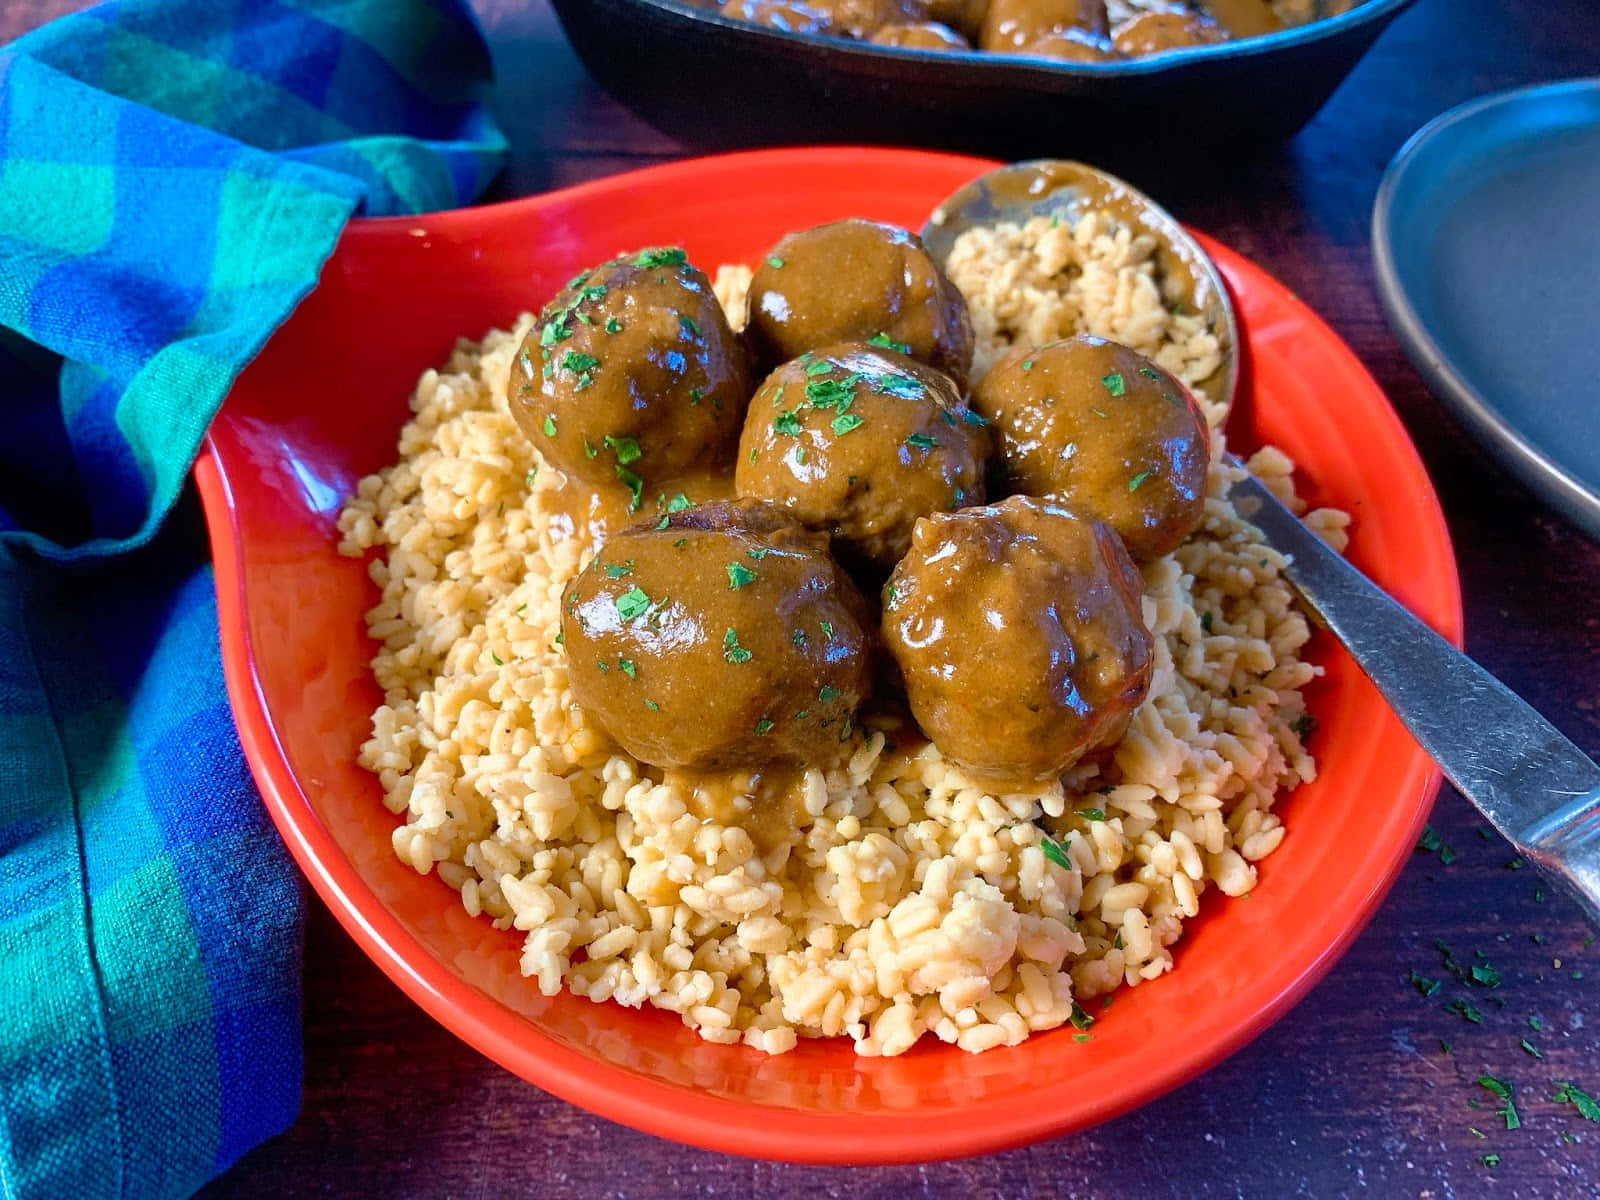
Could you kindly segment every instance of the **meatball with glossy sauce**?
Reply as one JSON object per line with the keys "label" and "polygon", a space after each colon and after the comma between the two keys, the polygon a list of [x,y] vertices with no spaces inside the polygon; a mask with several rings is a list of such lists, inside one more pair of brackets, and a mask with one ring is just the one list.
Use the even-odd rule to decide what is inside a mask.
{"label": "meatball with glossy sauce", "polygon": [[845,341],[865,342],[877,336],[908,346],[910,355],[944,372],[964,388],[972,360],[973,332],[964,298],[924,249],[919,238],[903,229],[863,219],[850,219],[787,235],[770,250],[754,274],[749,291],[749,318],[746,333],[759,360],[768,369],[810,350]]}
{"label": "meatball with glossy sauce", "polygon": [[1113,45],[1119,52],[1131,56],[1144,56],[1171,50],[1216,44],[1227,40],[1227,33],[1213,21],[1198,13],[1175,11],[1146,12],[1119,26],[1112,38]]}
{"label": "meatball with glossy sauce", "polygon": [[1061,773],[1088,751],[1118,740],[1149,688],[1154,644],[1141,616],[1142,578],[1110,528],[1044,500],[1013,496],[1000,504],[937,515],[917,523],[911,549],[884,587],[883,630],[885,641],[903,675],[910,708],[919,726],[945,756],[998,785],[1025,786]]}
{"label": "meatball with glossy sauce", "polygon": [[809,527],[830,534],[845,558],[886,571],[905,553],[918,517],[983,501],[983,478],[992,438],[982,419],[971,412],[948,377],[893,350],[848,342],[799,357],[772,372],[752,398],[735,463],[736,494],[781,504]]}
{"label": "meatball with glossy sauce", "polygon": [[508,405],[521,430],[552,465],[592,485],[628,486],[637,498],[643,485],[675,476],[692,463],[725,452],[739,433],[750,386],[747,359],[703,273],[688,263],[681,248],[657,248],[618,258],[577,276],[547,305],[526,337],[508,376]]}
{"label": "meatball with glossy sauce", "polygon": [[774,762],[826,763],[848,738],[855,708],[867,693],[870,638],[864,598],[826,553],[821,540],[779,509],[762,503],[735,501],[684,510],[615,534],[564,592],[561,628],[574,700],[629,754],[658,767],[710,769],[754,766]]}
{"label": "meatball with glossy sauce", "polygon": [[935,22],[915,22],[886,25],[874,33],[869,40],[874,44],[907,48],[947,51],[967,50],[971,47],[964,37],[949,27]]}
{"label": "meatball with glossy sauce", "polygon": [[991,0],[984,17],[979,39],[980,48],[991,51],[1016,52],[1047,35],[1075,28],[1091,35],[1104,36],[1107,28],[1104,0]]}
{"label": "meatball with glossy sauce", "polygon": [[1143,561],[1171,551],[1195,529],[1203,514],[1210,450],[1206,419],[1181,381],[1128,347],[1096,337],[1078,336],[1032,350],[1014,349],[992,367],[972,396],[973,407],[994,424],[1011,491],[1058,498],[1073,509],[1107,522],[1122,538],[1133,558]]}
{"label": "meatball with glossy sauce", "polygon": [[866,38],[887,25],[917,19],[926,11],[922,0],[808,0],[811,4],[827,13],[835,29],[840,30],[855,38]]}

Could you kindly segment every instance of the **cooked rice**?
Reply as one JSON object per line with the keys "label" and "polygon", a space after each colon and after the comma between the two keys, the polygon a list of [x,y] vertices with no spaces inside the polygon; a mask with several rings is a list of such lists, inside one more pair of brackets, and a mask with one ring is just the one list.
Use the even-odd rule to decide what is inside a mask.
{"label": "cooked rice", "polygon": [[[1157,637],[1152,691],[1113,753],[1031,793],[993,796],[911,730],[868,715],[846,762],[804,772],[797,840],[761,855],[746,830],[695,816],[687,793],[616,749],[573,702],[558,633],[561,589],[594,548],[550,519],[567,481],[524,440],[502,401],[511,360],[533,318],[525,314],[512,329],[458,345],[447,365],[420,378],[395,465],[363,480],[339,519],[342,553],[363,555],[383,598],[368,614],[376,679],[386,693],[359,761],[379,776],[401,859],[457,888],[468,912],[525,933],[521,970],[543,990],[671,1010],[705,1039],[785,1052],[802,1036],[849,1036],[861,1055],[901,1054],[926,1033],[976,1052],[1068,1022],[1077,1003],[1170,970],[1175,942],[1209,890],[1243,897],[1286,831],[1272,808],[1281,792],[1316,774],[1295,727],[1305,712],[1300,690],[1319,670],[1298,656],[1310,633],[1280,573],[1282,560],[1222,497],[1231,477],[1218,434],[1202,528],[1175,552],[1146,566],[1145,620]],[[1070,243],[1048,230],[1005,233],[951,268],[972,302],[984,365],[1011,339],[1053,337],[1079,326],[1126,338],[1187,378],[1208,373],[1205,339],[1139,282],[1149,254],[1112,230]],[[1290,462],[1267,449],[1250,466],[1291,500]],[[719,271],[718,298],[741,306],[749,271]],[[1318,513],[1315,526],[1341,544],[1342,514]],[[1070,869],[1054,864],[1042,848],[1046,833],[1064,845]]]}

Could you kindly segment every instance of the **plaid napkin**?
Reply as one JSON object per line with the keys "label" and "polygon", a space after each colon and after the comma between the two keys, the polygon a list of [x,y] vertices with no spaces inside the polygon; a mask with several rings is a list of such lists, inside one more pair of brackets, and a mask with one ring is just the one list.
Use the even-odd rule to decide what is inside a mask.
{"label": "plaid napkin", "polygon": [[243,766],[221,681],[212,577],[185,480],[205,429],[236,374],[311,287],[347,218],[467,204],[499,170],[505,145],[482,105],[489,86],[486,48],[464,1],[426,0],[123,0],[60,20],[0,50],[0,1198],[186,1195],[292,1120],[298,1103],[300,885]]}

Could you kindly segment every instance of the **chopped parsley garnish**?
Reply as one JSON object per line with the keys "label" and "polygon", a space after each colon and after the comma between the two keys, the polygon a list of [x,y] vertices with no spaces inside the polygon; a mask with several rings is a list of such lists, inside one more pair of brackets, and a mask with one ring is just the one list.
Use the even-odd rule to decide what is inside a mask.
{"label": "chopped parsley garnish", "polygon": [[597,658],[596,663],[597,667],[602,674],[609,674],[610,666],[606,661]]}
{"label": "chopped parsley garnish", "polygon": [[643,614],[650,606],[651,602],[647,594],[636,584],[626,592],[616,598],[614,603],[619,616],[624,621],[630,621]]}
{"label": "chopped parsley garnish", "polygon": [[680,492],[672,497],[667,503],[666,507],[667,513],[676,513],[692,507],[692,503],[685,494]]}
{"label": "chopped parsley garnish", "polygon": [[545,436],[554,438],[557,434],[557,426],[553,416],[547,415],[541,427]]}
{"label": "chopped parsley garnish", "polygon": [[652,699],[646,697],[643,702],[645,706],[652,711],[659,711],[660,707],[658,703]]}
{"label": "chopped parsley garnish", "polygon": [[1462,999],[1457,998],[1450,1001],[1446,1004],[1446,1010],[1455,1013],[1472,1024],[1482,1024],[1482,1014],[1471,1005]]}
{"label": "chopped parsley garnish", "polygon": [[1129,480],[1128,489],[1130,493],[1136,490],[1153,472],[1146,470],[1136,475]]}
{"label": "chopped parsley garnish", "polygon": [[704,397],[704,390],[697,386],[689,388],[690,406],[698,406]]}
{"label": "chopped parsley garnish", "polygon": [[869,345],[880,348],[893,350],[909,356],[912,350],[909,344],[891,339],[886,332],[880,332],[867,340]]}
{"label": "chopped parsley garnish", "polygon": [[503,660],[501,660],[497,653],[491,650],[490,657],[496,666],[504,666]]}
{"label": "chopped parsley garnish", "polygon": [[824,379],[814,381],[805,385],[806,396],[812,407],[819,408],[834,407],[840,414],[847,410],[854,398],[853,389],[841,380]]}
{"label": "chopped parsley garnish", "polygon": [[631,660],[619,657],[617,666],[631,678],[637,678],[637,668],[635,663]]}
{"label": "chopped parsley garnish", "polygon": [[634,260],[634,265],[646,269],[683,266],[686,262],[686,254],[682,249],[674,247],[648,249],[640,252]]}
{"label": "chopped parsley garnish", "polygon": [[604,298],[607,293],[607,287],[604,285],[594,285],[583,290],[582,295],[583,299],[590,302],[597,302]]}
{"label": "chopped parsley garnish", "polygon": [[773,721],[768,718],[764,717],[757,721],[754,727],[754,732],[756,736],[763,736],[770,732],[774,725]]}
{"label": "chopped parsley garnish", "polygon": [[[1071,870],[1072,866],[1071,862],[1066,853],[1066,847],[1071,841],[1059,843],[1045,834],[1041,839],[1041,850],[1047,859],[1063,869]],[[1086,1024],[1080,1024],[1078,1018],[1081,1011],[1074,1003],[1073,1023],[1080,1028],[1086,1028]]]}
{"label": "chopped parsley garnish", "polygon": [[1511,860],[1506,863],[1506,868],[1510,870],[1520,870],[1526,867],[1526,861],[1519,857]]}
{"label": "chopped parsley garnish", "polygon": [[1032,371],[1034,364],[1034,360],[1028,359],[1023,361],[1022,368],[1025,372]]}
{"label": "chopped parsley garnish", "polygon": [[782,269],[785,264],[783,259],[775,255],[767,257],[766,263],[774,269]]}
{"label": "chopped parsley garnish", "polygon": [[821,703],[826,704],[830,703],[837,699],[841,694],[840,690],[830,685],[824,685],[819,689],[818,698]]}
{"label": "chopped parsley garnish", "polygon": [[643,482],[640,477],[619,463],[615,468],[616,477],[632,492],[632,499],[630,505],[630,511],[637,511],[640,506],[643,486]]}
{"label": "chopped parsley garnish", "polygon": [[1491,1152],[1480,1156],[1479,1161],[1485,1166],[1492,1169],[1498,1166],[1501,1161],[1501,1156],[1496,1153]]}
{"label": "chopped parsley garnish", "polygon": [[1600,1104],[1570,1081],[1559,1084],[1551,1099],[1558,1103],[1570,1103],[1575,1106],[1580,1116],[1589,1121],[1600,1121]]}
{"label": "chopped parsley garnish", "polygon": [[796,436],[801,432],[801,425],[796,412],[792,410],[785,410],[773,419],[772,425],[775,432],[781,435]]}
{"label": "chopped parsley garnish", "polygon": [[1075,1033],[1072,1037],[1075,1042],[1080,1043],[1091,1041],[1093,1035],[1088,1033]]}
{"label": "chopped parsley garnish", "polygon": [[1072,1025],[1079,1030],[1086,1030],[1094,1024],[1095,1018],[1082,1009],[1078,1003],[1074,1000],[1069,1020]]}
{"label": "chopped parsley garnish", "polygon": [[1096,808],[1084,808],[1076,810],[1077,815],[1081,816],[1090,821],[1106,821],[1105,813],[1101,810]]}
{"label": "chopped parsley garnish", "polygon": [[1303,713],[1291,723],[1290,728],[1303,740],[1309,736],[1317,727],[1318,723],[1315,717],[1309,713]]}
{"label": "chopped parsley garnish", "polygon": [[1531,1056],[1536,1059],[1543,1059],[1543,1054],[1525,1038],[1521,1038],[1518,1043],[1522,1049]]}
{"label": "chopped parsley garnish", "polygon": [[1481,964],[1473,964],[1470,970],[1470,976],[1472,981],[1486,987],[1498,987],[1501,982],[1501,977],[1498,971],[1486,962]]}
{"label": "chopped parsley garnish", "polygon": [[1423,997],[1430,997],[1443,985],[1441,980],[1424,978],[1414,968],[1409,975],[1409,981]]}
{"label": "chopped parsley garnish", "polygon": [[1200,617],[1200,624],[1204,633],[1211,634],[1213,627],[1213,613],[1209,610],[1202,613]]}
{"label": "chopped parsley garnish", "polygon": [[556,344],[570,336],[570,331],[566,324],[565,314],[545,323],[541,330],[540,341],[541,346],[549,347]]}
{"label": "chopped parsley garnish", "polygon": [[927,434],[914,433],[907,436],[904,440],[905,444],[925,450],[931,450],[937,446],[936,440]]}
{"label": "chopped parsley garnish", "polygon": [[1139,374],[1149,379],[1159,381],[1160,375],[1156,370],[1148,366],[1141,366],[1139,369]]}
{"label": "chopped parsley garnish", "polygon": [[877,392],[902,399],[919,399],[925,395],[927,389],[920,381],[909,375],[898,374],[884,377],[873,389]]}
{"label": "chopped parsley garnish", "polygon": [[770,552],[768,549],[759,547],[749,547],[746,552],[748,557],[758,561],[764,559]]}
{"label": "chopped parsley garnish", "polygon": [[815,377],[829,373],[833,369],[833,365],[830,361],[824,360],[818,360],[808,364],[804,371],[807,377]]}
{"label": "chopped parsley garnish", "polygon": [[622,331],[623,327],[622,323],[615,317],[611,317],[605,322],[604,329],[606,333],[614,335]]}
{"label": "chopped parsley garnish", "polygon": [[622,577],[630,573],[633,565],[633,560],[629,560],[623,564],[608,564],[604,566],[604,570],[607,577],[613,579]]}
{"label": "chopped parsley garnish", "polygon": [[1101,378],[1101,382],[1112,397],[1123,397],[1126,393],[1126,381],[1120,372],[1113,372]]}
{"label": "chopped parsley garnish", "polygon": [[826,638],[831,639],[834,635],[834,626],[830,621],[822,620],[819,623],[819,627]]}
{"label": "chopped parsley garnish", "polygon": [[1108,419],[1108,415],[1102,410],[1096,407],[1091,407],[1090,411],[1098,417],[1102,419]]}
{"label": "chopped parsley garnish", "polygon": [[597,448],[590,443],[588,439],[584,439],[583,446],[586,457],[592,459],[596,457],[598,452]]}
{"label": "chopped parsley garnish", "polygon": [[691,316],[684,314],[680,314],[679,319],[679,323],[682,330],[689,335],[693,337],[697,337],[701,334],[698,325]]}
{"label": "chopped parsley garnish", "polygon": [[1544,1027],[1542,1020],[1537,1015],[1529,1017],[1527,1023],[1534,1031],[1543,1031]]}
{"label": "chopped parsley garnish", "polygon": [[739,644],[738,636],[734,628],[728,627],[723,640],[723,656],[726,661],[736,664],[741,664],[749,661],[752,656],[750,651]]}
{"label": "chopped parsley garnish", "polygon": [[841,413],[830,422],[830,426],[836,435],[842,436],[854,430],[863,424],[863,420],[859,415],[852,413]]}
{"label": "chopped parsley garnish", "polygon": [[757,578],[756,573],[738,562],[730,562],[726,566],[730,589],[739,589],[751,583]]}
{"label": "chopped parsley garnish", "polygon": [[1478,1078],[1477,1083],[1504,1102],[1501,1108],[1495,1111],[1503,1117],[1507,1131],[1519,1129],[1521,1122],[1514,1104],[1511,1085],[1485,1073]]}
{"label": "chopped parsley garnish", "polygon": [[630,436],[615,436],[607,434],[603,439],[604,444],[615,452],[617,462],[624,464],[632,463],[642,457],[642,451],[637,440]]}
{"label": "chopped parsley garnish", "polygon": [[528,472],[525,478],[525,487],[531,489],[534,485],[537,475],[537,467]]}
{"label": "chopped parsley garnish", "polygon": [[563,370],[574,372],[583,372],[592,370],[600,365],[600,360],[592,355],[575,351],[568,351],[562,359],[560,365]]}

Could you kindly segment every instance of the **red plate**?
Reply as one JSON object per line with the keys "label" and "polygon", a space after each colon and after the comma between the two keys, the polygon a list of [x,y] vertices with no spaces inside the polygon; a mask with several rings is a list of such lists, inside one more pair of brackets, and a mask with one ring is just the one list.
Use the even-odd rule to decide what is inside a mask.
{"label": "red plate", "polygon": [[[541,994],[517,972],[521,936],[468,917],[453,890],[399,863],[376,779],[354,764],[379,697],[361,615],[377,596],[362,563],[335,555],[335,513],[360,477],[392,461],[409,391],[422,369],[443,362],[457,336],[476,337],[539,305],[580,268],[642,244],[681,243],[698,264],[754,260],[784,232],[844,216],[867,216],[917,228],[936,202],[992,163],[898,150],[774,150],[675,163],[513,203],[430,216],[353,222],[315,289],[240,379],[214,424],[197,474],[214,545],[225,674],[244,749],[274,821],[317,890],[365,951],[422,1007],[471,1045],[527,1080],[609,1118],[679,1141],[734,1153],[829,1163],[907,1162],[997,1150],[1105,1120],[1194,1077],[1258,1034],[1311,988],[1370,918],[1416,839],[1440,776],[1347,657],[1322,638],[1312,657],[1328,668],[1309,700],[1322,725],[1312,741],[1323,775],[1282,802],[1289,833],[1248,901],[1210,894],[1178,947],[1175,971],[1124,993],[1082,1044],[1066,1028],[976,1056],[933,1042],[895,1059],[856,1059],[847,1040],[807,1041],[783,1057],[704,1043],[669,1014]],[[1459,589],[1443,516],[1414,448],[1374,381],[1332,332],[1279,284],[1233,253],[1208,243],[1237,299],[1247,354],[1232,438],[1242,449],[1270,439],[1300,461],[1306,494],[1355,513],[1351,559],[1448,638],[1461,640]]]}

